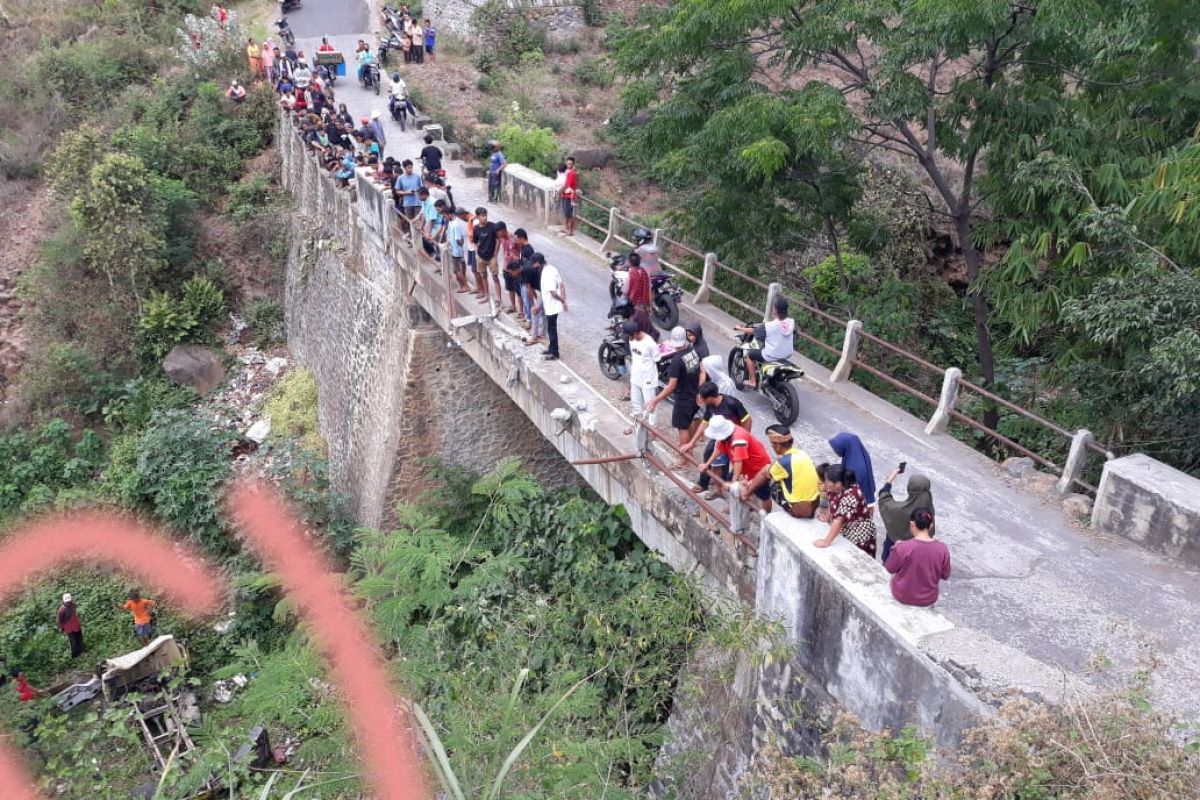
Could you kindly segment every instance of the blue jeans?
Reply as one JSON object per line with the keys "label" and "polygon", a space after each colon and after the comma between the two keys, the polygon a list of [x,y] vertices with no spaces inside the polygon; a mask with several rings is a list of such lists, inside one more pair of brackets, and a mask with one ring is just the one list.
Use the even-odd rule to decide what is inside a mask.
{"label": "blue jeans", "polygon": [[[729,476],[729,472],[728,467],[729,461],[727,456],[722,455],[717,458],[710,467],[711,471],[717,473],[723,480],[728,480]],[[712,476],[705,472],[700,475],[697,484],[704,490],[708,490],[712,480]],[[709,440],[702,458],[702,462],[711,457],[715,448],[715,441]]]}
{"label": "blue jeans", "polygon": [[490,202],[498,202],[500,194],[501,176],[500,172],[493,173],[488,172],[488,193]]}

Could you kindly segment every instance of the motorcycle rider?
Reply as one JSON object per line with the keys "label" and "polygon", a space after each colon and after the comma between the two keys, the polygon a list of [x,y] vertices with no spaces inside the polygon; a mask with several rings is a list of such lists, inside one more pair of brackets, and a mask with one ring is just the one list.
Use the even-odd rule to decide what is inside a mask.
{"label": "motorcycle rider", "polygon": [[442,168],[442,162],[443,154],[441,150],[433,144],[433,139],[432,135],[426,134],[424,138],[425,147],[421,150],[420,156],[424,166],[425,177],[427,181]]}
{"label": "motorcycle rider", "polygon": [[[775,361],[788,361],[794,353],[794,338],[795,324],[793,319],[787,316],[789,307],[788,301],[782,297],[775,299],[774,308],[775,319],[765,323],[765,342],[761,349],[750,349],[745,353],[748,373],[747,388],[758,389],[756,362]],[[755,334],[754,327],[735,326],[735,330],[744,333]]]}
{"label": "motorcycle rider", "polygon": [[657,248],[653,243],[653,233],[647,229],[639,227],[634,231],[633,236],[635,247],[634,251],[640,258],[642,267],[650,274],[659,272],[659,253]]}
{"label": "motorcycle rider", "polygon": [[356,49],[356,58],[359,64],[358,71],[358,76],[361,83],[367,84],[369,71],[375,60],[375,55],[363,40],[359,40]]}
{"label": "motorcycle rider", "polygon": [[389,108],[394,119],[400,123],[402,130],[406,130],[406,114],[410,114],[415,118],[416,110],[409,98],[406,82],[401,77],[399,71],[393,71],[390,76],[389,99]]}
{"label": "motorcycle rider", "polygon": [[318,52],[335,52],[336,48],[330,43],[327,36],[322,36],[321,44],[317,48]]}

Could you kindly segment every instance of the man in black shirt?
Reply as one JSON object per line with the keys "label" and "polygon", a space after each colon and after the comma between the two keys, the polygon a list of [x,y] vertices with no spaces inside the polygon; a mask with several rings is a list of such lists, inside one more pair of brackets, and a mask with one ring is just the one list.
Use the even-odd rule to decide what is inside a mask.
{"label": "man in black shirt", "polygon": [[472,239],[476,246],[478,279],[477,291],[480,302],[487,302],[489,295],[489,272],[499,301],[502,296],[497,256],[498,238],[497,240],[498,229],[496,225],[488,220],[487,208],[477,207]]}
{"label": "man in black shirt", "polygon": [[[672,427],[677,430],[679,449],[685,453],[689,452],[686,446],[691,439],[694,427],[698,422],[695,417],[698,408],[697,401],[701,358],[687,341],[684,329],[677,326],[672,332],[672,343],[678,348],[671,358],[668,374],[669,380],[660,393],[648,404],[647,412],[653,413],[660,402],[673,394]],[[688,464],[680,455],[671,466],[676,469],[684,469]]]}
{"label": "man in black shirt", "polygon": [[[689,450],[699,441],[710,421],[715,416],[723,416],[749,431],[752,423],[749,412],[738,398],[720,393],[717,385],[711,381],[707,381],[699,387],[698,402],[703,412],[702,420],[690,442],[682,449]],[[702,472],[693,490],[697,492],[705,492],[705,499],[713,499],[718,492],[708,490],[712,477],[706,472]],[[712,464],[712,470],[721,475],[723,479],[728,479],[728,459],[722,455]],[[715,440],[709,440],[701,462],[707,462],[712,455],[715,448]]]}
{"label": "man in black shirt", "polygon": [[442,168],[442,162],[443,154],[441,150],[433,144],[433,139],[431,135],[424,136],[425,147],[421,151],[420,156],[424,165],[425,172],[431,175],[435,173]]}

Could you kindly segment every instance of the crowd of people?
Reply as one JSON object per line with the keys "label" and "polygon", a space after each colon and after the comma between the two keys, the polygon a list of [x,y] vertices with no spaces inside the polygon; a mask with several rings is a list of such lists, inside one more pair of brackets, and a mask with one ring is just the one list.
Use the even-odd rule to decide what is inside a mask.
{"label": "crowd of people", "polygon": [[[795,517],[819,519],[829,527],[814,545],[824,549],[840,535],[874,559],[877,555],[876,509],[884,521],[882,563],[895,575],[892,585],[897,600],[919,606],[936,602],[938,581],[949,578],[949,553],[943,544],[934,540],[935,516],[927,478],[911,475],[906,499],[900,501],[892,494],[893,474],[877,494],[870,457],[859,436],[843,431],[828,442],[837,462],[818,463],[796,445],[790,428],[775,424],[766,429],[766,445],[753,434],[751,415],[739,398],[720,354],[711,352],[698,322],[675,328],[663,341],[649,314],[649,275],[637,251],[628,257],[630,270],[623,330],[630,344],[629,396],[634,416],[654,426],[657,406],[672,399],[671,426],[676,431],[679,453],[673,468],[688,468],[684,455],[704,443],[701,470],[693,490],[710,501],[732,490],[744,501],[754,497],[766,513],[777,504]],[[496,302],[527,330],[526,345],[545,343],[544,359],[559,359],[558,318],[569,309],[564,276],[531,243],[528,231],[495,218],[484,205],[472,209],[456,203],[442,167],[443,153],[429,135],[416,161],[386,153],[386,135],[379,110],[355,123],[345,104],[335,104],[332,90],[308,69],[303,52],[284,52],[276,63],[281,102],[299,120],[298,135],[336,178],[346,185],[361,166],[369,169],[367,176],[386,190],[407,234],[440,268],[445,250],[455,290],[486,304]],[[792,358],[795,326],[787,300],[779,297],[761,335],[763,348],[747,352],[748,387],[752,389],[760,362]],[[579,177],[570,158],[560,166],[554,189],[564,217],[563,234],[572,235]],[[488,167],[488,201],[497,202],[506,159],[500,144],[492,141]],[[660,387],[660,363],[665,364],[665,384]],[[404,84],[397,73],[391,76],[393,87]]]}

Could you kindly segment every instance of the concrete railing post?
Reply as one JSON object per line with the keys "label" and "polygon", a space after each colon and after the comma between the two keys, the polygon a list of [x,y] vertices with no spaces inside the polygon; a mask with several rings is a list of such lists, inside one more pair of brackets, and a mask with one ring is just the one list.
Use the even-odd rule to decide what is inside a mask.
{"label": "concrete railing post", "polygon": [[704,262],[703,271],[700,284],[695,293],[694,298],[694,303],[698,304],[710,302],[711,291],[715,284],[716,273],[719,265],[718,256],[714,253],[707,253],[704,258]]}
{"label": "concrete railing post", "polygon": [[609,218],[606,236],[601,245],[601,252],[608,252],[617,248],[618,242],[616,238],[619,231],[619,209],[616,207],[611,207],[609,211]]}
{"label": "concrete railing post", "polygon": [[763,323],[774,319],[774,312],[773,307],[776,300],[782,293],[782,284],[773,282],[769,284],[764,308]]}
{"label": "concrete railing post", "polygon": [[831,382],[843,382],[848,380],[853,366],[862,336],[862,323],[857,320],[849,320],[846,325],[842,350],[840,358],[830,375]]}
{"label": "concrete railing post", "polygon": [[1058,493],[1064,495],[1071,493],[1073,482],[1082,476],[1086,462],[1088,444],[1094,441],[1092,433],[1085,429],[1079,429],[1072,437],[1070,449],[1059,480],[1057,486]]}
{"label": "concrete railing post", "polygon": [[925,428],[926,435],[932,435],[944,433],[947,429],[951,420],[951,412],[955,409],[962,374],[960,369],[951,366],[945,370],[941,392],[938,405]]}
{"label": "concrete railing post", "polygon": [[663,240],[665,236],[665,231],[661,228],[655,228],[652,232],[652,239],[651,243],[659,254],[659,258],[662,259],[665,246]]}
{"label": "concrete railing post", "polygon": [[455,294],[454,283],[454,267],[449,244],[442,244],[440,248],[439,256],[440,266],[444,279],[447,310],[447,319],[454,318],[456,309],[454,299]]}
{"label": "concrete railing post", "polygon": [[748,530],[750,523],[751,510],[748,504],[741,499],[740,484],[731,482],[727,495],[729,503],[729,518],[731,531],[736,534],[743,534]]}

